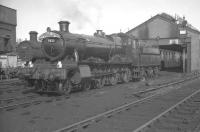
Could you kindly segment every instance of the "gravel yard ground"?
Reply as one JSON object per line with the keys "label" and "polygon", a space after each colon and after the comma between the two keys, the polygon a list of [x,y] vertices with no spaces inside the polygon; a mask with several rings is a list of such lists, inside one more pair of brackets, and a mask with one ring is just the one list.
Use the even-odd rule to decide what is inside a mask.
{"label": "gravel yard ground", "polygon": [[[174,91],[166,90],[168,91],[164,90],[158,91],[161,93],[160,94],[147,101],[144,101],[144,103],[133,106],[132,107],[132,108],[127,111],[122,112],[113,116],[109,118],[106,118],[103,120],[93,124],[82,130],[81,132],[113,132],[131,132],[155,117],[161,113],[168,109],[192,93],[199,89],[199,80],[194,80],[192,81],[187,83],[181,86],[175,86],[170,88]],[[192,114],[185,113],[184,112],[185,116],[181,115],[175,115],[181,118],[178,121],[177,119],[167,123],[165,121],[165,125],[159,126],[156,130],[146,131],[149,132],[192,132],[199,123],[200,119],[200,111],[195,111],[197,112],[194,112],[195,117],[189,117],[187,116],[192,116]],[[167,94],[165,93],[168,92]],[[182,124],[181,122],[182,119]]]}
{"label": "gravel yard ground", "polygon": [[137,82],[132,82],[125,84],[119,84],[115,86],[108,86],[101,89],[95,89],[85,92],[79,92],[71,94],[69,99],[53,102],[49,102],[31,106],[26,108],[20,108],[15,110],[7,111],[0,111],[0,131],[3,132],[47,132],[52,131],[71,124],[82,120],[95,115],[106,111],[110,109],[115,108],[130,101],[137,100],[137,97],[133,96],[133,93],[142,90],[152,87],[156,86],[165,82],[173,81],[176,79],[183,77],[181,73],[165,72],[161,72],[159,76],[154,80],[145,81]]}

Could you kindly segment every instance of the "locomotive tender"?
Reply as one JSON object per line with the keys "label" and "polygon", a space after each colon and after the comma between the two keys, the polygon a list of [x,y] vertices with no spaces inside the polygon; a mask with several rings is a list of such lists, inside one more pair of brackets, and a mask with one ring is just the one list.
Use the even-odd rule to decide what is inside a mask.
{"label": "locomotive tender", "polygon": [[128,82],[134,79],[146,78],[154,76],[158,73],[160,65],[160,52],[157,45],[152,46],[144,45],[140,45],[136,39],[132,36],[127,35],[122,33],[114,34],[108,36],[101,30],[97,30],[94,36],[90,36],[81,34],[74,34],[70,33],[68,27],[70,23],[67,21],[59,21],[60,30],[58,31],[47,28],[47,32],[43,33],[39,38],[40,41],[42,54],[35,55],[34,53],[29,61],[33,61],[33,66],[30,68],[32,72],[29,72],[29,81],[31,80],[34,84],[36,90],[42,92],[51,92],[62,93],[67,94],[76,89],[83,89],[87,90],[93,88],[100,88],[106,85],[114,85],[120,82]]}

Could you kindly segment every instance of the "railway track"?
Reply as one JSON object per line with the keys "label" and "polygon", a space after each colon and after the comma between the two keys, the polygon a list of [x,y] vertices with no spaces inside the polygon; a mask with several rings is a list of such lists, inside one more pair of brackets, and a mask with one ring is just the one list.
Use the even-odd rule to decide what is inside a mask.
{"label": "railway track", "polygon": [[[86,128],[93,124],[99,124],[97,123],[103,120],[114,116],[115,115],[119,115],[117,114],[128,110],[135,105],[137,105],[149,100],[150,100],[154,97],[158,95],[159,94],[155,92],[143,98],[136,101],[131,102],[124,105],[122,105],[114,109],[109,110],[105,112],[94,116],[73,124],[67,126],[54,131],[55,132],[72,132],[82,130],[85,128]],[[170,84],[165,84],[158,87],[142,91],[136,92],[138,93],[133,93],[133,95],[136,95],[150,92],[154,91],[159,90],[166,87],[183,83],[187,81],[195,79],[199,77],[199,76],[197,73],[195,76],[191,77],[187,77],[183,79],[174,82],[168,83]]]}
{"label": "railway track", "polygon": [[[13,80],[9,80],[1,81],[0,84],[1,87],[0,88],[1,95],[2,95],[0,99],[0,110],[13,110],[18,108],[27,107],[33,105],[41,104],[41,103],[45,102],[60,101],[58,100],[69,98],[64,96],[60,97],[54,97],[42,96],[38,94],[34,94],[33,92],[30,92],[34,90],[32,88],[28,88],[23,86],[23,82],[22,82],[18,79],[11,79]],[[5,95],[3,94],[4,92],[5,94]]]}
{"label": "railway track", "polygon": [[[70,97],[68,96],[49,97],[43,97],[42,95],[42,97],[38,95],[28,95],[28,96],[13,98],[6,99],[2,99],[0,100],[2,104],[4,104],[5,101],[6,103],[6,105],[1,105],[0,108],[0,110],[7,110],[5,111],[13,110],[19,108],[23,108],[28,107],[33,105],[37,105],[43,103],[47,103],[55,101],[60,101],[64,99],[68,99]],[[22,102],[17,102],[17,100],[19,100]],[[15,102],[11,104],[10,104],[11,102]]]}
{"label": "railway track", "polygon": [[23,92],[24,90],[27,91],[32,90],[32,88],[28,88],[21,86],[23,87],[16,86],[18,87],[14,86],[16,87],[11,86],[13,87],[2,89],[4,90],[0,90],[1,94],[6,93],[10,93],[8,94],[18,92]]}
{"label": "railway track", "polygon": [[[38,95],[28,95],[26,96],[20,96],[8,98],[0,99],[0,110],[13,110],[19,108],[27,107],[32,105],[41,104],[43,102],[61,101],[62,100],[70,97],[66,96],[56,97],[41,97]],[[148,89],[143,91],[140,91],[136,93],[133,93],[133,96],[140,96],[142,94],[150,92],[164,88],[172,85],[176,85],[184,82],[187,81],[194,79],[198,77],[198,74],[194,76],[185,76],[187,77],[180,80],[180,79],[173,82],[164,83],[164,84],[157,87]],[[135,103],[148,99],[148,97],[143,99],[121,107],[123,108],[119,108],[119,111],[124,110],[124,107],[125,107],[126,110],[126,106],[127,107]],[[24,89],[22,88],[15,88],[17,89],[13,89],[13,91],[20,90]],[[150,99],[153,96],[149,96]],[[110,112],[107,113],[110,114]],[[115,110],[114,111],[115,113]],[[112,111],[111,112],[112,114]]]}
{"label": "railway track", "polygon": [[189,132],[193,131],[196,129],[200,130],[197,126],[199,125],[198,123],[200,120],[200,116],[199,118],[200,112],[200,90],[198,90],[185,98],[176,104],[160,114],[149,121],[140,127],[133,131],[134,132],[151,132],[170,131],[179,131],[184,132],[182,131]]}
{"label": "railway track", "polygon": [[0,105],[5,104],[3,105],[8,104],[9,104],[16,101],[26,99],[33,99],[38,97],[38,95],[30,95],[26,96],[23,96],[13,97],[2,99],[4,98],[0,99]]}
{"label": "railway track", "polygon": [[185,77],[182,79],[178,79],[175,81],[174,81],[170,82],[172,81],[164,83],[156,87],[152,88],[151,88],[144,90],[134,93],[133,94],[133,95],[138,96],[141,94],[153,91],[161,89],[165,87],[172,86],[173,85],[177,85],[185,82],[188,81],[195,79],[200,76],[198,75],[200,74],[194,74],[196,75],[191,76],[193,75],[189,75]]}
{"label": "railway track", "polygon": [[[0,99],[0,110],[11,110],[19,108],[21,108],[20,106],[24,107],[25,106],[30,106],[35,104],[39,104],[43,102],[52,102],[54,100],[60,100],[65,99],[70,97],[57,97],[56,99],[48,98],[48,97],[42,100],[42,99],[37,100],[33,101],[35,99],[41,97],[37,95],[29,95],[27,96],[21,96],[8,98],[4,99]],[[191,76],[193,77],[189,76],[190,77],[186,76],[186,78],[172,82],[164,83],[164,84],[157,87],[148,89],[143,91],[140,91],[136,93],[133,93],[134,96],[139,96],[143,93],[147,93],[153,91],[158,90],[162,88],[167,87],[171,85],[174,85],[182,83],[186,81],[187,81],[197,78],[197,76]],[[22,90],[26,88],[14,88],[16,89],[11,89],[11,91],[7,90],[8,93],[15,91]],[[14,102],[18,102],[16,101],[20,101],[24,103],[19,103],[11,104]],[[3,107],[2,105],[3,103]]]}
{"label": "railway track", "polygon": [[3,94],[3,92],[11,93],[17,91],[19,91],[23,89],[27,89],[24,87],[19,87],[17,86],[22,86],[23,85],[23,81],[22,83],[19,79],[10,79],[8,80],[0,81],[0,90]]}
{"label": "railway track", "polygon": [[21,81],[17,78],[13,79],[9,79],[3,80],[0,81],[0,85],[11,85],[19,82]]}

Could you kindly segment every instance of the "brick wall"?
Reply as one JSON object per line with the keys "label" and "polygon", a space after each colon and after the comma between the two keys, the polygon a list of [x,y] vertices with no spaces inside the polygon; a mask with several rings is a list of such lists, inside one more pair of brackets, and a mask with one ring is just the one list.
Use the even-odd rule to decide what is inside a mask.
{"label": "brick wall", "polygon": [[16,10],[0,5],[0,54],[9,52],[14,51],[15,51],[16,39],[16,29],[17,21]]}

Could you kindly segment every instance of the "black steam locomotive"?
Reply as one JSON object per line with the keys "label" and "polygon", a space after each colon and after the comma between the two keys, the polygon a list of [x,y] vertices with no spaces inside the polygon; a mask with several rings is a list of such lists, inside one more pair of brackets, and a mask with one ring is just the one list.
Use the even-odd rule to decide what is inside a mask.
{"label": "black steam locomotive", "polygon": [[47,28],[47,32],[43,33],[39,38],[40,42],[34,43],[40,45],[41,45],[39,53],[33,49],[32,52],[30,50],[31,56],[28,61],[32,63],[31,64],[28,72],[23,72],[24,76],[26,73],[27,82],[34,82],[33,86],[34,86],[37,91],[44,92],[52,92],[63,93],[67,94],[76,89],[83,89],[87,90],[93,88],[100,88],[106,85],[114,85],[120,82],[127,82],[138,79],[151,77],[156,75],[158,73],[160,65],[160,52],[157,45],[150,45],[146,44],[141,45],[133,36],[129,36],[123,33],[119,33],[115,34],[107,35],[101,30],[97,30],[94,36],[90,36],[81,34],[74,34],[70,33],[68,29],[69,24],[68,20],[59,22],[60,27],[60,31],[54,30]]}

